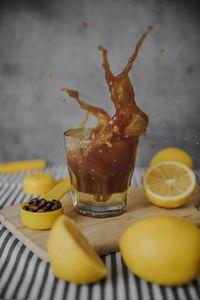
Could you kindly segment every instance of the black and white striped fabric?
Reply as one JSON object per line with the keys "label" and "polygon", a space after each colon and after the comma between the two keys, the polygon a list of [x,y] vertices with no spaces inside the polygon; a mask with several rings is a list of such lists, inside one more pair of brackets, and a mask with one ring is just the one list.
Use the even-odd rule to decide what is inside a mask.
{"label": "black and white striped fabric", "polygon": [[[17,239],[0,223],[0,299],[16,299],[21,300],[26,299],[41,300],[93,300],[187,300],[200,300],[200,277],[188,285],[171,288],[169,287],[162,287],[152,284],[140,279],[130,272],[128,270],[123,263],[119,252],[108,255],[102,258],[109,270],[109,277],[99,283],[91,285],[76,285],[56,279],[53,275],[49,264],[36,256]],[[28,172],[16,173],[0,175],[0,208],[14,204],[18,204],[31,198],[24,194],[21,187],[21,182],[23,178]],[[67,173],[65,166],[53,166],[46,169],[46,172],[50,173],[57,179],[66,177]],[[140,185],[143,169],[137,169],[134,174],[133,185]],[[198,176],[200,172],[196,172]]]}

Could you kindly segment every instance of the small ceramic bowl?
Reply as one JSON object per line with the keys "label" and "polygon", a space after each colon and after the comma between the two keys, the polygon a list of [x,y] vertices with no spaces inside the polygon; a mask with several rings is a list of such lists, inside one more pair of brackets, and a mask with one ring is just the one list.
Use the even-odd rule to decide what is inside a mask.
{"label": "small ceramic bowl", "polygon": [[21,214],[21,219],[24,225],[29,228],[39,230],[43,230],[52,228],[53,225],[56,220],[63,212],[63,206],[60,208],[54,211],[48,212],[34,212],[26,211],[23,207],[28,204],[28,201],[21,204],[20,212]]}

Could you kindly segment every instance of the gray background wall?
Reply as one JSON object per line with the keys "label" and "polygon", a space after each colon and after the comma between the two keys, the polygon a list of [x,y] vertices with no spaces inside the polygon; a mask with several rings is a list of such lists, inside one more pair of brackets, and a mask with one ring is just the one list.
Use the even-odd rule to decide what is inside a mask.
{"label": "gray background wall", "polygon": [[[104,77],[101,56],[97,49],[98,45],[102,45],[108,48],[110,63],[114,72],[117,73],[121,71],[134,48],[135,43],[147,26],[152,23],[156,23],[156,30],[150,34],[143,47],[133,71],[130,76],[135,88],[138,105],[150,116],[150,123],[147,134],[141,141],[139,150],[138,165],[143,166],[147,164],[152,154],[163,146],[179,146],[186,150],[193,156],[196,166],[200,166],[200,157],[199,153],[200,145],[200,112],[199,55],[200,38],[199,29],[199,7],[198,2],[190,1],[182,1],[176,2],[148,0],[144,1],[119,0],[101,1],[84,0],[80,1],[53,0],[45,1],[13,1],[5,0],[0,2],[0,161],[39,158],[44,158],[49,161],[59,163],[64,161],[63,132],[68,128],[78,126],[84,114],[79,109],[78,105],[60,91],[61,87],[66,86],[80,91],[81,96],[89,102],[103,107],[109,111],[113,111]],[[49,73],[53,73],[53,80],[48,78]],[[83,26],[82,22],[87,22],[88,26]]]}

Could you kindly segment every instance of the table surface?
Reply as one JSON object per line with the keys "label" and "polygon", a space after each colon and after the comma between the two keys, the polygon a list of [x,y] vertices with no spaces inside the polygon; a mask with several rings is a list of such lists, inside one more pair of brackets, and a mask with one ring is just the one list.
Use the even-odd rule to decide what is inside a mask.
{"label": "table surface", "polygon": [[[122,260],[119,252],[108,255],[102,258],[106,265],[109,271],[109,277],[99,283],[91,285],[76,285],[65,282],[54,277],[49,264],[36,256],[17,239],[0,223],[0,299],[16,299],[23,300],[28,299],[39,300],[54,299],[58,300],[62,299],[69,300],[126,300],[200,300],[200,277],[188,285],[175,287],[163,287],[148,283],[128,271]],[[30,172],[22,172],[18,173],[0,174],[0,208],[29,200],[31,197],[23,193],[21,184],[24,176]],[[48,166],[45,171],[53,176],[57,179],[63,178],[67,176],[66,167],[61,165]],[[141,177],[144,171],[143,169],[137,168],[134,173],[132,184],[137,186],[141,186]],[[198,181],[200,178],[200,170],[196,171]]]}

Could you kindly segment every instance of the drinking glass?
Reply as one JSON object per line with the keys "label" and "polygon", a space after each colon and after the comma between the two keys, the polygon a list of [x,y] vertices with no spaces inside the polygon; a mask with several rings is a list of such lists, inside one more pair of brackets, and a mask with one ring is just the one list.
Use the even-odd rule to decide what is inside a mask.
{"label": "drinking glass", "polygon": [[66,158],[72,186],[71,193],[72,200],[75,210],[81,214],[93,217],[108,217],[118,215],[124,212],[127,206],[127,197],[131,179],[134,170],[139,137],[121,139],[108,143],[98,140],[92,140],[90,137],[92,129],[84,129],[79,128],[69,130],[64,133]]}

